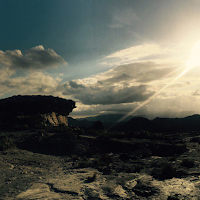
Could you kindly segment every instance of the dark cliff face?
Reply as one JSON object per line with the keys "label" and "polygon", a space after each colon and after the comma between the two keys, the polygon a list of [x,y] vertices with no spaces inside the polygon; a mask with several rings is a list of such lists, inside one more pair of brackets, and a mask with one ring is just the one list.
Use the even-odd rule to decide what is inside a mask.
{"label": "dark cliff face", "polygon": [[0,100],[0,123],[1,127],[7,128],[26,126],[30,127],[34,127],[45,123],[44,122],[43,115],[51,113],[55,113],[60,116],[68,116],[71,111],[75,108],[75,102],[72,100],[67,100],[62,98],[50,96],[32,95],[23,96],[19,95]]}

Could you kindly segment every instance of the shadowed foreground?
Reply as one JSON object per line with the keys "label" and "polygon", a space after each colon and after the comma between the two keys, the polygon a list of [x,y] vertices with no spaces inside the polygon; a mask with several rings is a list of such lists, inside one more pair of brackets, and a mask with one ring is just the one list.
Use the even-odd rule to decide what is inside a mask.
{"label": "shadowed foreground", "polygon": [[[98,136],[77,134],[77,129],[70,129],[63,131],[46,132],[38,131],[34,132],[26,131],[1,133],[1,137],[0,166],[0,191],[2,200],[21,199],[25,200],[32,199],[163,199],[200,199],[200,173],[199,168],[200,160],[199,156],[200,146],[200,140],[198,133],[166,134],[162,136],[139,133],[133,137],[128,137],[123,134],[119,135],[104,133]],[[32,138],[32,147],[30,142]]]}

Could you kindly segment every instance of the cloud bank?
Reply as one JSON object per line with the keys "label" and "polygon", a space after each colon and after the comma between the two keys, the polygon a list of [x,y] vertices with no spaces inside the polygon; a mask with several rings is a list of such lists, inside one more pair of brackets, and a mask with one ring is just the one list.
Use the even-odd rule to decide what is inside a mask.
{"label": "cloud bank", "polygon": [[[169,50],[164,50],[160,53],[161,48],[157,46],[152,46],[147,44],[126,49],[119,51],[107,56],[106,59],[116,59],[117,65],[111,69],[109,67],[107,71],[82,79],[76,79],[69,81],[62,81],[63,73],[58,73],[57,75],[44,72],[48,67],[52,68],[66,64],[66,61],[61,57],[52,49],[46,49],[42,46],[37,46],[26,51],[24,56],[20,50],[8,51],[4,52],[0,50],[0,96],[22,94],[38,94],[59,96],[68,99],[74,99],[77,103],[77,107],[72,114],[79,115],[93,115],[109,113],[118,113],[125,114],[130,112],[139,106],[182,72],[184,67],[181,67],[181,63],[172,60],[160,59],[151,59],[145,60],[146,57],[160,54],[164,54]],[[146,116],[150,118],[158,116],[174,116],[179,117],[185,114],[197,113],[197,107],[200,104],[198,100],[200,91],[199,80],[200,68],[194,68],[178,80],[163,91],[153,99],[134,113],[134,115]],[[14,76],[17,69],[26,72],[22,75]],[[134,53],[136,61],[131,58]],[[128,64],[124,64],[123,58],[127,61]]]}
{"label": "cloud bank", "polygon": [[[106,88],[99,86],[89,86],[79,85],[79,86],[75,83],[74,83],[68,82],[70,83],[63,85],[66,91],[62,93],[65,95],[69,95],[73,94],[74,98],[77,99],[82,102],[82,103],[87,105],[98,104],[106,105],[107,104],[112,104],[129,103],[137,101],[143,101],[149,98],[153,93],[154,92],[151,92],[147,91],[147,87],[144,85],[137,86],[123,87],[121,88],[113,86],[110,86]],[[76,85],[75,87],[73,86]]]}
{"label": "cloud bank", "polygon": [[155,92],[154,88],[150,86],[151,82],[160,80],[161,79],[168,74],[174,71],[174,66],[169,67],[165,64],[158,64],[152,61],[147,61],[145,62],[138,62],[126,65],[118,66],[105,72],[88,78],[75,80],[66,82],[63,86],[64,91],[62,95],[71,95],[83,104],[88,105],[92,105],[99,104],[103,105],[127,103],[140,102],[144,101],[151,97]]}

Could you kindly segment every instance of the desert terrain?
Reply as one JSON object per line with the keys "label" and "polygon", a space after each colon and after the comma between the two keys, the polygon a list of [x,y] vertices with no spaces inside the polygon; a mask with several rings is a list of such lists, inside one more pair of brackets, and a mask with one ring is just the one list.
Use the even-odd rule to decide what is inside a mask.
{"label": "desert terrain", "polygon": [[200,174],[199,170],[200,160],[199,156],[200,150],[200,138],[198,132],[184,133],[152,133],[145,131],[129,134],[118,132],[114,132],[96,131],[93,135],[91,130],[87,132],[78,128],[69,128],[58,130],[55,129],[51,130],[30,130],[1,132],[0,171],[0,199],[6,200],[53,199],[124,199],[200,199]]}

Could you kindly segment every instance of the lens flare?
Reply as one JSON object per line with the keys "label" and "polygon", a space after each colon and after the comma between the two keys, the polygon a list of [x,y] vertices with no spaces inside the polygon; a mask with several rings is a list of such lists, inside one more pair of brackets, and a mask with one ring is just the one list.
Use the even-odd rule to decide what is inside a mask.
{"label": "lens flare", "polygon": [[190,57],[188,61],[187,62],[187,66],[189,67],[193,67],[200,66],[200,39],[193,47],[191,51]]}
{"label": "lens flare", "polygon": [[130,112],[126,115],[118,120],[118,122],[120,122],[124,120],[129,116],[131,115],[144,106],[148,103],[154,98],[157,96],[164,90],[176,81],[190,70],[195,67],[198,66],[200,66],[200,40],[197,42],[196,42],[191,51],[189,60],[187,62],[185,66],[183,71],[176,77],[169,82],[159,90],[155,93],[148,99],[141,104],[132,111]]}

